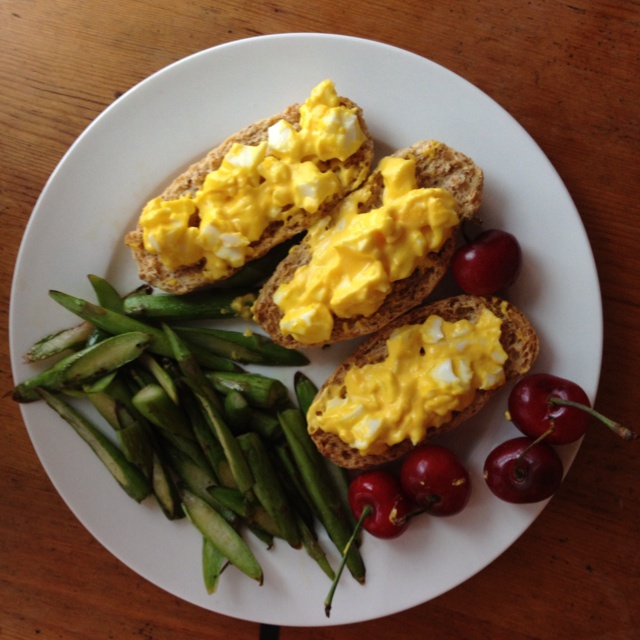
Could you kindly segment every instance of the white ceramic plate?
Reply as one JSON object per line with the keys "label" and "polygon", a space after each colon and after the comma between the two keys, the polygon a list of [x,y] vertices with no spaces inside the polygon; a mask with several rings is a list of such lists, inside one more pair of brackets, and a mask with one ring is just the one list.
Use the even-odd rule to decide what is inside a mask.
{"label": "white ceramic plate", "polygon": [[[313,86],[327,77],[335,81],[338,91],[360,104],[381,151],[407,146],[420,139],[436,138],[470,155],[486,172],[486,193],[482,213],[487,225],[508,229],[521,240],[525,257],[524,272],[509,297],[526,311],[541,337],[541,355],[536,367],[576,380],[593,399],[599,378],[602,338],[601,299],[592,254],[580,218],[564,185],[541,150],[514,119],[481,91],[441,66],[403,50],[366,40],[323,34],[288,34],[243,40],[207,50],[180,61],[148,78],[114,103],[91,124],[63,158],[42,193],[27,228],[17,262],[11,301],[10,334],[14,379],[23,380],[35,371],[21,363],[21,356],[36,339],[75,320],[47,296],[49,288],[92,298],[86,274],[102,274],[126,291],[139,284],[134,263],[122,243],[124,233],[134,226],[140,207],[181,170],[230,133],[293,102],[304,100]],[[504,418],[506,391],[476,419],[445,439],[469,466],[475,491],[467,510],[451,519],[422,518],[400,539],[390,543],[367,537],[362,547],[368,570],[366,587],[344,576],[337,593],[331,618],[324,617],[323,604],[330,583],[304,552],[293,551],[280,542],[270,552],[251,541],[266,572],[262,588],[232,569],[225,572],[217,594],[207,595],[200,575],[200,537],[186,521],[168,522],[151,500],[139,506],[124,494],[72,430],[40,402],[21,407],[35,449],[56,488],[83,525],[116,557],[149,581],[179,597],[210,610],[251,621],[294,626],[341,624],[381,617],[423,603],[456,586],[484,568],[519,537],[545,506],[512,506],[495,499],[485,487],[480,470],[491,447],[516,433]],[[319,385],[349,347],[317,355],[307,372]],[[578,444],[561,450],[567,467],[574,458]],[[290,384],[293,371],[285,370],[280,375]]]}

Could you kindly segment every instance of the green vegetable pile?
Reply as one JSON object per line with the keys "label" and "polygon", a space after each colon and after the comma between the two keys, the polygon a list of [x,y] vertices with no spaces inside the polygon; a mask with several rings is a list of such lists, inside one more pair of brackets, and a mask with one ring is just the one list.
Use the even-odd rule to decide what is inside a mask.
{"label": "green vegetable pile", "polygon": [[[199,326],[189,321],[243,316],[253,301],[252,291],[222,290],[176,296],[156,293],[145,287],[123,297],[104,278],[88,276],[98,299],[95,303],[53,290],[50,297],[80,318],[79,324],[39,340],[25,355],[29,363],[53,358],[56,363],[14,387],[13,398],[19,402],[45,401],[82,437],[128,495],[138,502],[154,498],[168,519],[188,518],[202,535],[202,566],[207,592],[215,592],[222,572],[230,563],[262,585],[264,573],[245,537],[252,535],[270,547],[276,538],[305,551],[331,580],[336,576],[319,541],[318,527],[323,527],[341,554],[348,547],[345,563],[355,579],[364,583],[365,567],[357,546],[350,544],[354,521],[346,502],[347,479],[343,471],[320,455],[307,433],[306,412],[318,389],[299,369],[294,374],[294,399],[281,380],[246,371],[242,365],[303,366],[309,362],[303,353],[281,347],[262,335]],[[92,404],[105,424],[97,425],[77,408],[85,401]]]}

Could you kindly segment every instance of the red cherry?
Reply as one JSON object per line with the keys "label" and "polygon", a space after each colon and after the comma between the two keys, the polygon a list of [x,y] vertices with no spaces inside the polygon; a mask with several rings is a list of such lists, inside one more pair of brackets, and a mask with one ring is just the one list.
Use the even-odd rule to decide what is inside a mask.
{"label": "red cherry", "polygon": [[527,437],[520,437],[504,442],[491,451],[484,464],[484,478],[490,490],[499,498],[510,503],[532,503],[544,500],[552,496],[560,486],[564,471],[562,461],[553,447],[545,442],[537,442]]}
{"label": "red cherry", "polygon": [[568,400],[590,407],[589,399],[583,389],[571,381],[549,374],[540,373],[526,376],[515,384],[509,396],[508,403],[509,415],[515,426],[524,434],[535,439],[550,431],[545,440],[550,444],[566,444],[574,442],[584,435],[589,423],[589,415],[580,409],[570,406],[554,404],[549,399],[553,397]]}
{"label": "red cherry", "polygon": [[502,230],[492,229],[480,233],[473,241],[459,247],[455,252],[452,259],[451,266],[453,275],[459,287],[465,292],[472,295],[491,295],[510,287],[517,279],[521,270],[522,258],[522,253],[520,245],[515,236]]}
{"label": "red cherry", "polygon": [[403,492],[398,477],[388,472],[380,470],[374,470],[364,472],[354,478],[349,487],[348,494],[349,503],[355,517],[359,519],[367,505],[372,509],[372,513],[364,519],[363,526],[369,533],[380,538],[395,538],[406,530],[410,521],[407,517],[411,511],[411,503]]}
{"label": "red cherry", "polygon": [[574,382],[549,374],[539,373],[527,375],[514,385],[508,400],[508,409],[511,420],[520,431],[529,437],[538,438],[545,434],[546,441],[551,444],[562,445],[577,441],[587,430],[590,416],[596,417],[626,441],[639,438],[637,434],[593,410],[590,406],[588,397],[583,389]]}
{"label": "red cherry", "polygon": [[349,485],[348,494],[349,503],[357,522],[351,535],[342,552],[342,558],[325,601],[325,614],[329,618],[335,592],[344,569],[350,548],[355,542],[362,527],[374,536],[381,538],[396,538],[406,530],[410,522],[410,513],[412,505],[407,497],[402,491],[398,477],[386,471],[378,470],[366,471],[355,477]]}
{"label": "red cherry", "polygon": [[428,513],[435,516],[448,516],[458,513],[467,505],[471,491],[471,485],[468,472],[454,453],[445,447],[437,445],[424,445],[415,449],[405,458],[400,470],[400,479],[403,490],[416,505],[427,509]]}

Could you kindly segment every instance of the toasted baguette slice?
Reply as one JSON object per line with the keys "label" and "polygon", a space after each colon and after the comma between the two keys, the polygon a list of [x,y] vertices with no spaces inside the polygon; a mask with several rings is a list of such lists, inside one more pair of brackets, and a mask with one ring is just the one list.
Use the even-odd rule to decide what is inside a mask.
{"label": "toasted baguette slice", "polygon": [[[485,298],[463,295],[441,300],[432,304],[415,308],[363,342],[350,357],[341,364],[319,390],[317,398],[321,398],[325,387],[341,384],[350,368],[383,361],[387,355],[386,341],[394,330],[401,326],[422,323],[429,316],[435,314],[450,322],[465,318],[474,321],[485,306],[503,321],[500,341],[508,356],[504,366],[505,384],[526,373],[530,369],[537,357],[539,349],[538,337],[532,325],[522,312],[511,304],[497,297]],[[408,439],[390,447],[381,455],[364,455],[344,442],[336,435],[314,428],[314,415],[308,415],[310,434],[319,451],[337,465],[351,469],[364,469],[389,462],[402,456],[414,448],[413,443]],[[428,428],[424,442],[458,426],[478,412],[499,389],[489,390],[478,390],[472,404],[462,411],[455,413],[449,422],[437,428]]]}
{"label": "toasted baguette slice", "polygon": [[[344,193],[336,195],[324,202],[317,212],[312,215],[302,211],[293,215],[284,223],[274,222],[268,226],[260,239],[251,245],[254,251],[252,259],[256,259],[267,253],[270,249],[304,231],[316,221],[326,215],[344,195],[359,186],[369,173],[374,154],[372,137],[369,132],[361,109],[349,99],[340,97],[340,105],[350,109],[354,109],[366,139],[358,150],[344,162],[342,166],[358,168],[357,178]],[[280,113],[256,122],[231,136],[180,175],[162,192],[161,197],[167,200],[176,199],[182,196],[193,195],[200,189],[207,175],[219,168],[224,157],[234,143],[257,145],[266,140],[269,127],[281,120],[287,121],[299,130],[300,104],[293,104]],[[182,294],[217,284],[207,279],[204,270],[204,259],[195,264],[171,270],[164,266],[158,256],[145,250],[141,225],[137,225],[136,229],[126,235],[125,244],[129,246],[138,265],[140,279],[164,291],[175,294]],[[239,271],[241,267],[229,272],[225,280]],[[332,168],[329,161],[325,169]]]}
{"label": "toasted baguette slice", "polygon": [[[438,253],[430,253],[421,265],[407,278],[394,282],[391,291],[380,309],[370,317],[358,316],[348,319],[334,317],[334,326],[330,338],[323,343],[305,344],[299,343],[294,337],[282,334],[280,324],[283,314],[273,300],[273,296],[280,285],[291,280],[297,269],[310,262],[311,254],[309,245],[303,241],[279,264],[274,273],[262,288],[253,308],[254,318],[276,342],[291,348],[317,347],[369,334],[378,330],[411,308],[419,304],[433,291],[448,269],[456,244],[455,232]],[[395,157],[416,158],[416,175],[418,188],[443,188],[450,191],[458,203],[460,220],[475,218],[482,200],[484,178],[482,170],[467,156],[440,142],[431,140],[420,142],[391,154]],[[372,210],[381,206],[384,187],[381,172],[375,169],[361,188],[371,188],[371,196],[361,212]]]}

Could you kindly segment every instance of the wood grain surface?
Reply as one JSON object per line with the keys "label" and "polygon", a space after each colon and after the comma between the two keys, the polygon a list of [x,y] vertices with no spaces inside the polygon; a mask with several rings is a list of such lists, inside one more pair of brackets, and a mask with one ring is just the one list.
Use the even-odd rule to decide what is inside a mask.
{"label": "wood grain surface", "polygon": [[[603,364],[597,408],[637,429],[640,394],[640,237],[638,232],[640,189],[640,3],[636,0],[368,0],[310,2],[279,0],[257,3],[193,0],[1,0],[0,7],[0,199],[2,227],[0,322],[6,335],[12,273],[23,233],[40,191],[65,152],[87,125],[123,92],[157,70],[196,51],[241,38],[283,32],[328,32],[366,37],[395,45],[429,58],[466,78],[506,108],[527,130],[554,164],[576,204],[593,248],[602,287],[605,326]],[[366,623],[322,628],[282,628],[279,636],[285,640],[349,640],[353,638],[517,639],[633,639],[640,628],[640,534],[639,445],[625,445],[603,429],[591,429],[564,484],[545,511],[518,541],[480,574],[432,601],[402,613]],[[256,639],[260,626],[211,613],[173,597],[138,576],[113,557],[84,529],[55,491],[34,452],[16,404],[9,399],[12,384],[7,337],[1,341],[0,468],[0,639],[22,639]],[[402,575],[390,578],[389,589],[402,582]]]}

